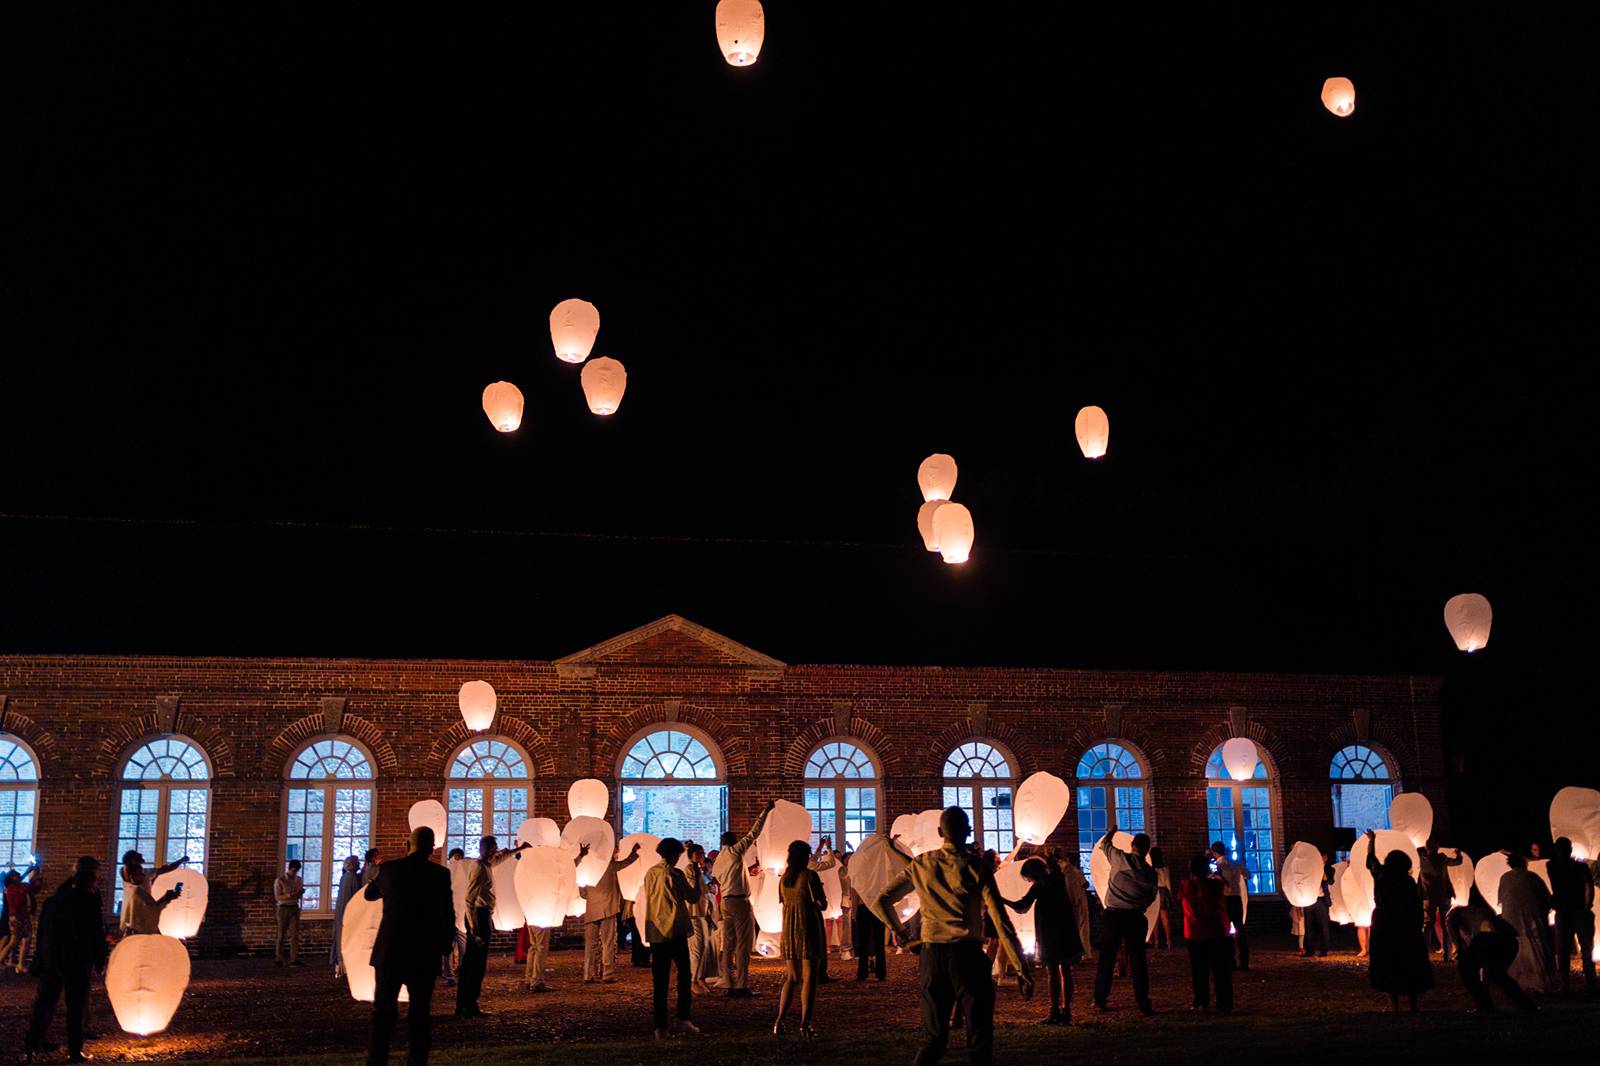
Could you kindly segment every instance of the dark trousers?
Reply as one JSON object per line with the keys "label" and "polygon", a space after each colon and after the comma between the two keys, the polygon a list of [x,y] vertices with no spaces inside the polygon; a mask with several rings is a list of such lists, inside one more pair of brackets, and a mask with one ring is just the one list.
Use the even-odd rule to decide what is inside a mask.
{"label": "dark trousers", "polygon": [[387,1066],[393,1029],[398,1019],[398,996],[403,985],[409,993],[407,1062],[412,1066],[421,1066],[427,1061],[431,1045],[431,1004],[438,968],[436,962],[430,961],[411,968],[389,965],[377,973],[367,1061],[369,1066]]}
{"label": "dark trousers", "polygon": [[1556,954],[1562,989],[1564,993],[1570,988],[1571,958],[1574,941],[1576,941],[1587,988],[1592,993],[1596,988],[1596,970],[1593,954],[1595,923],[1593,912],[1586,908],[1575,912],[1563,910],[1555,911]]}
{"label": "dark trousers", "polygon": [[1491,1012],[1494,1008],[1485,983],[1494,984],[1516,1005],[1526,1010],[1536,1009],[1534,1004],[1507,972],[1519,949],[1516,938],[1508,934],[1491,932],[1480,934],[1466,947],[1458,952],[1457,958],[1459,975],[1465,988],[1479,1009]]}
{"label": "dark trousers", "polygon": [[1236,951],[1236,964],[1238,969],[1248,969],[1249,961],[1249,952],[1245,926],[1243,899],[1237,895],[1226,895],[1224,899],[1225,909],[1234,928],[1234,947]]}
{"label": "dark trousers", "polygon": [[1200,939],[1186,939],[1186,946],[1190,963],[1194,1006],[1203,1009],[1210,1005],[1211,989],[1214,984],[1216,1006],[1221,1011],[1229,1011],[1233,1008],[1232,979],[1233,946],[1226,937]]}
{"label": "dark trousers", "polygon": [[1330,900],[1325,896],[1318,899],[1316,903],[1304,911],[1305,930],[1304,953],[1308,957],[1312,955],[1325,956],[1329,949],[1331,939],[1330,918]]}
{"label": "dark trousers", "polygon": [[668,1028],[668,988],[673,969],[677,970],[677,992],[676,1017],[680,1020],[690,1020],[692,1007],[692,985],[688,939],[682,937],[652,943],[650,948],[652,974],[654,1027],[658,1029]]}
{"label": "dark trousers", "polygon": [[990,964],[981,944],[975,941],[949,944],[924,944],[919,954],[919,986],[925,1041],[914,1061],[919,1066],[940,1062],[947,1049],[952,1009],[959,1007],[964,1017],[969,1062],[974,1066],[989,1066],[993,1060],[993,1020],[996,989],[990,975]]}
{"label": "dark trousers", "polygon": [[478,908],[469,914],[469,931],[457,978],[456,1011],[457,1015],[470,1015],[479,1009],[479,998],[486,972],[489,950],[489,939],[492,935],[492,911],[488,908]]}
{"label": "dark trousers", "polygon": [[1453,952],[1446,924],[1446,917],[1451,908],[1451,900],[1423,898],[1423,936],[1425,944],[1430,944],[1430,938],[1438,939],[1445,960],[1449,961]]}
{"label": "dark trousers", "polygon": [[1150,1009],[1146,947],[1147,925],[1143,911],[1108,909],[1102,912],[1100,935],[1096,946],[1099,954],[1094,990],[1094,1003],[1103,1007],[1110,992],[1119,947],[1125,947],[1136,1001],[1141,1009]]}
{"label": "dark trousers", "polygon": [[874,968],[878,980],[883,981],[886,977],[886,953],[885,928],[882,922],[864,906],[855,908],[852,932],[852,949],[857,958],[857,980],[864,980]]}
{"label": "dark trousers", "polygon": [[40,969],[38,976],[39,982],[25,1043],[26,1049],[38,1049],[43,1045],[59,999],[65,994],[67,1045],[70,1055],[81,1052],[83,1044],[83,1024],[90,983],[90,973],[87,967],[81,970],[63,971]]}

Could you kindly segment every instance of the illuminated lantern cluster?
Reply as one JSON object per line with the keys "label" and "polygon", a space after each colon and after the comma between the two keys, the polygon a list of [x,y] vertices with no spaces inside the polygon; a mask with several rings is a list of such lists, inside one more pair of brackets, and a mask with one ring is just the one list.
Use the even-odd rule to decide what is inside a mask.
{"label": "illuminated lantern cluster", "polygon": [[1243,781],[1251,779],[1254,775],[1259,758],[1256,746],[1249,738],[1235,737],[1229,739],[1222,745],[1221,758],[1230,778],[1235,781]]}
{"label": "illuminated lantern cluster", "polygon": [[416,802],[410,808],[408,814],[408,826],[411,831],[426,826],[432,829],[436,848],[442,846],[446,839],[447,817],[446,811],[441,801],[429,799]]}
{"label": "illuminated lantern cluster", "polygon": [[609,789],[605,783],[597,779],[589,778],[576,781],[569,787],[568,798],[569,815],[574,819],[582,817],[601,819],[605,816],[609,802]]}
{"label": "illuminated lantern cluster", "polygon": [[759,0],[719,0],[716,10],[715,21],[719,46],[728,64],[737,67],[751,66],[759,55],[764,39],[764,10]]}
{"label": "illuminated lantern cluster", "polygon": [[577,298],[560,301],[550,313],[550,331],[555,354],[563,361],[574,364],[583,363],[589,356],[595,342],[600,324],[600,317],[597,309],[592,303]]}
{"label": "illuminated lantern cluster", "polygon": [[1347,117],[1353,113],[1355,105],[1355,90],[1351,80],[1344,77],[1333,77],[1325,80],[1321,94],[1321,101],[1328,111],[1339,117]]}
{"label": "illuminated lantern cluster", "polygon": [[627,377],[624,365],[620,361],[607,357],[598,357],[586,363],[581,373],[581,384],[590,410],[593,414],[608,416],[615,413],[619,407],[626,389]]}
{"label": "illuminated lantern cluster", "polygon": [[482,397],[483,410],[496,430],[503,433],[513,432],[520,427],[525,402],[521,392],[513,383],[498,380],[485,388]]}
{"label": "illuminated lantern cluster", "polygon": [[142,1036],[164,1031],[176,1012],[190,979],[190,960],[187,950],[181,941],[168,935],[135,935],[125,936],[111,952],[105,971],[105,987],[119,1025],[126,1032]]}
{"label": "illuminated lantern cluster", "polygon": [[497,697],[494,689],[487,681],[475,680],[462,684],[458,697],[458,703],[464,722],[470,730],[481,731],[490,728],[493,722],[497,705]]}
{"label": "illuminated lantern cluster", "polygon": [[1453,596],[1444,605],[1444,619],[1448,630],[1458,649],[1468,654],[1484,648],[1488,642],[1492,618],[1492,610],[1489,602],[1484,596],[1474,593],[1466,593]]}
{"label": "illuminated lantern cluster", "polygon": [[170,901],[161,911],[159,917],[159,929],[162,935],[182,940],[193,936],[198,932],[207,908],[209,892],[208,883],[202,874],[192,869],[177,869],[158,876],[151,882],[151,894],[158,899],[181,883],[183,887],[182,894]]}
{"label": "illuminated lantern cluster", "polygon": [[1085,458],[1096,459],[1103,458],[1108,449],[1109,435],[1109,421],[1105,411],[1100,407],[1092,405],[1081,409],[1076,416],[1074,425],[1075,433],[1080,448]]}
{"label": "illuminated lantern cluster", "polygon": [[972,516],[966,507],[951,500],[957,476],[957,466],[952,456],[942,453],[936,453],[926,458],[919,467],[917,477],[924,501],[917,515],[918,528],[927,551],[940,553],[943,561],[949,564],[963,563],[968,560],[975,534]]}

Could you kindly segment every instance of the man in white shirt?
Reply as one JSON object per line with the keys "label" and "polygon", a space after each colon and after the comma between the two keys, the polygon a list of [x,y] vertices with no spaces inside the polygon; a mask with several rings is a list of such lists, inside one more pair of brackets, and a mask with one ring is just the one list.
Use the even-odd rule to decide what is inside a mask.
{"label": "man in white shirt", "polygon": [[275,965],[284,966],[285,941],[288,943],[288,964],[294,967],[301,964],[298,958],[300,931],[301,901],[304,893],[304,882],[300,875],[302,865],[299,859],[288,860],[286,868],[274,881],[274,895],[276,906],[277,936],[275,944]]}
{"label": "man in white shirt", "polygon": [[755,923],[744,854],[755,844],[767,817],[775,805],[775,801],[769,801],[751,828],[742,838],[731,832],[723,832],[721,839],[721,847],[711,873],[720,886],[723,929],[721,971],[729,998],[751,998],[754,994],[748,987],[748,963],[754,947]]}

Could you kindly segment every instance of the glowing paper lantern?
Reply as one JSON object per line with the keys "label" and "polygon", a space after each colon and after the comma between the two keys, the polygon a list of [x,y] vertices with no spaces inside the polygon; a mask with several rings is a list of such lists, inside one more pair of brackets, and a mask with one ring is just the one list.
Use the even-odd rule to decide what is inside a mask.
{"label": "glowing paper lantern", "polygon": [[764,41],[764,12],[760,0],[719,0],[715,18],[718,43],[727,63],[737,67],[745,67],[755,63]]}
{"label": "glowing paper lantern", "polygon": [[898,838],[903,847],[910,848],[915,843],[916,827],[916,814],[907,814],[896,816],[891,825],[889,835],[891,839]]}
{"label": "glowing paper lantern", "polygon": [[474,860],[464,858],[450,861],[450,873],[452,896],[456,919],[456,929],[463,934],[467,931],[467,908],[466,903],[472,867]]}
{"label": "glowing paper lantern", "polygon": [[764,869],[751,890],[752,906],[758,925],[763,932],[780,933],[782,926],[781,875],[769,872]]}
{"label": "glowing paper lantern", "polygon": [[1530,859],[1527,864],[1528,870],[1538,876],[1544,883],[1547,890],[1554,891],[1550,879],[1548,869],[1549,859]]}
{"label": "glowing paper lantern", "polygon": [[609,803],[609,790],[605,782],[591,778],[575,781],[569,788],[567,799],[570,817],[587,817],[604,819]]}
{"label": "glowing paper lantern", "polygon": [[532,817],[524,820],[516,833],[516,844],[526,843],[536,846],[560,847],[562,843],[560,828],[553,819],[545,817]]}
{"label": "glowing paper lantern", "polygon": [[1105,411],[1100,407],[1091,405],[1083,408],[1077,414],[1074,425],[1076,438],[1085,458],[1096,459],[1103,457],[1107,453],[1109,438],[1109,421]]}
{"label": "glowing paper lantern", "polygon": [[1492,619],[1492,610],[1488,600],[1484,596],[1474,593],[1466,593],[1453,596],[1444,605],[1444,619],[1448,630],[1458,649],[1468,654],[1484,648],[1489,638]]}
{"label": "glowing paper lantern", "polygon": [[940,826],[943,810],[936,808],[924,810],[915,816],[913,836],[911,844],[914,856],[941,849],[944,842],[940,832]]}
{"label": "glowing paper lantern", "polygon": [[495,896],[495,905],[492,912],[492,921],[495,929],[504,932],[519,929],[525,922],[525,914],[516,888],[516,873],[522,860],[523,853],[494,865],[491,871],[491,883]]}
{"label": "glowing paper lantern", "polygon": [[517,430],[521,422],[524,405],[523,395],[514,384],[500,380],[485,387],[482,397],[483,410],[491,423],[499,432],[506,433]]}
{"label": "glowing paper lantern", "polygon": [[1347,117],[1354,112],[1355,100],[1355,90],[1351,80],[1344,77],[1334,77],[1326,79],[1321,91],[1321,101],[1330,112],[1339,117]]}
{"label": "glowing paper lantern", "polygon": [[517,861],[505,865],[515,865],[514,882],[515,896],[527,924],[536,928],[557,928],[563,924],[573,900],[579,897],[572,854],[561,846],[536,846],[521,853]]}
{"label": "glowing paper lantern", "polygon": [[555,353],[561,360],[575,364],[584,362],[588,357],[595,342],[600,324],[600,317],[595,305],[583,300],[574,298],[560,301],[550,313],[550,330]]}
{"label": "glowing paper lantern", "polygon": [[567,913],[567,917],[581,917],[586,914],[587,906],[587,901],[575,894],[571,899],[568,906]]}
{"label": "glowing paper lantern", "polygon": [[1416,848],[1421,848],[1426,844],[1431,834],[1434,814],[1431,804],[1423,794],[1413,792],[1396,795],[1389,806],[1389,818],[1392,829],[1405,834]]}
{"label": "glowing paper lantern", "polygon": [[[1344,898],[1357,926],[1370,926],[1375,903],[1373,874],[1365,867],[1369,848],[1368,839],[1364,833],[1356,841],[1350,852],[1349,867],[1343,882]],[[1403,832],[1387,830],[1376,830],[1375,842],[1378,861],[1383,863],[1391,852],[1403,851],[1411,860],[1410,873],[1414,881],[1419,877],[1419,865],[1415,846]]]}
{"label": "glowing paper lantern", "polygon": [[639,855],[635,861],[619,870],[617,875],[619,887],[623,898],[630,902],[634,901],[642,887],[645,875],[650,867],[657,862],[656,848],[661,839],[655,835],[648,833],[632,833],[622,838],[617,847],[616,859],[625,859],[637,843],[639,847]]}
{"label": "glowing paper lantern", "polygon": [[591,816],[579,816],[572,819],[562,830],[562,840],[569,851],[569,860],[583,844],[589,844],[589,851],[578,866],[576,873],[576,880],[579,887],[588,887],[597,884],[608,868],[615,851],[615,836],[610,824],[599,818]]}
{"label": "glowing paper lantern", "polygon": [[[893,847],[889,839],[880,835],[874,835],[865,839],[850,860],[849,868],[852,886],[861,897],[868,907],[908,865],[908,860]],[[920,908],[920,901],[913,891],[895,906],[904,921]]]}
{"label": "glowing paper lantern", "polygon": [[606,357],[599,357],[585,364],[581,374],[581,383],[590,411],[597,415],[608,416],[614,414],[620,405],[626,386],[626,372],[622,362]]}
{"label": "glowing paper lantern", "polygon": [[436,800],[424,800],[413,803],[408,813],[408,828],[413,831],[424,826],[431,828],[434,834],[435,848],[443,846],[446,838],[447,815],[443,804]]}
{"label": "glowing paper lantern", "polygon": [[1221,757],[1224,765],[1231,779],[1242,782],[1253,778],[1259,757],[1256,747],[1249,738],[1236,737],[1228,739],[1222,746]]}
{"label": "glowing paper lantern", "polygon": [[159,913],[159,927],[161,934],[181,940],[194,936],[198,931],[204,918],[209,896],[208,882],[198,870],[181,868],[158,876],[151,882],[151,894],[158,899],[181,882],[183,886],[182,894],[171,901]]}
{"label": "glowing paper lantern", "polygon": [[[1101,846],[1106,837],[1102,836],[1096,843],[1091,854],[1091,865],[1090,880],[1098,898],[1104,902],[1109,885],[1110,865]],[[1147,925],[1147,940],[1154,935],[1156,920],[1160,906],[1159,895],[1151,904],[1145,914]],[[1125,852],[1132,850],[1132,835],[1118,830],[1112,838],[1113,846]]]}
{"label": "glowing paper lantern", "polygon": [[[352,998],[360,1002],[372,1002],[375,997],[375,972],[370,961],[371,953],[381,922],[383,905],[381,900],[367,900],[363,892],[357,892],[350,900],[345,909],[341,927],[341,957],[346,973],[347,982]],[[400,1002],[409,1002],[409,994],[403,985],[400,994]]]}
{"label": "glowing paper lantern", "polygon": [[1505,853],[1496,851],[1477,861],[1474,871],[1474,882],[1484,899],[1497,913],[1501,910],[1499,900],[1499,886],[1501,878],[1511,869]]}
{"label": "glowing paper lantern", "polygon": [[1552,801],[1549,815],[1552,840],[1567,837],[1572,842],[1574,858],[1587,861],[1600,857],[1600,792],[1594,789],[1568,786],[1558,791]]}
{"label": "glowing paper lantern", "polygon": [[933,512],[931,522],[933,534],[943,561],[948,564],[961,564],[968,560],[975,535],[974,525],[971,514],[964,505],[947,500],[943,505]]}
{"label": "glowing paper lantern", "polygon": [[925,501],[930,502],[947,500],[951,499],[957,476],[957,467],[954,459],[949,454],[936,453],[926,458],[920,465],[917,474],[918,483]]}
{"label": "glowing paper lantern", "polygon": [[841,917],[843,912],[842,903],[842,887],[838,867],[834,866],[824,870],[819,871],[818,875],[823,887],[827,903],[823,916],[827,919],[835,919]]}
{"label": "glowing paper lantern", "polygon": [[[458,702],[464,722],[470,730],[481,731],[490,728],[493,722],[497,705],[496,692],[487,681],[475,680],[463,684],[458,694]],[[442,834],[438,839],[443,842]]]}
{"label": "glowing paper lantern", "polygon": [[1335,923],[1348,925],[1353,923],[1353,918],[1344,899],[1343,890],[1343,880],[1347,872],[1349,864],[1346,860],[1334,864],[1334,880],[1329,884],[1330,904],[1330,920]]}
{"label": "glowing paper lantern", "polygon": [[1440,847],[1438,852],[1451,860],[1459,856],[1463,861],[1458,865],[1447,867],[1449,877],[1454,895],[1454,902],[1459,905],[1467,903],[1474,880],[1475,865],[1470,855],[1457,849]]}
{"label": "glowing paper lantern", "polygon": [[[1027,894],[1032,885],[1021,875],[1021,862],[1009,862],[1000,866],[995,873],[995,883],[1003,898],[1016,902]],[[1036,944],[1035,907],[1025,912],[1009,911],[1020,944],[1024,953],[1033,954]]]}
{"label": "glowing paper lantern", "polygon": [[1048,772],[1040,771],[1031,775],[1018,787],[1013,804],[1015,831],[1018,841],[1042,845],[1059,824],[1070,805],[1071,789],[1063,780]]}
{"label": "glowing paper lantern", "polygon": [[1279,885],[1288,903],[1292,906],[1304,908],[1313,906],[1320,897],[1323,869],[1322,857],[1318,848],[1303,841],[1294,844],[1284,858],[1279,875]]}
{"label": "glowing paper lantern", "polygon": [[809,840],[812,829],[811,814],[802,806],[786,800],[778,800],[768,815],[757,840],[758,860],[763,869],[773,874],[780,874],[786,865],[788,845],[797,840]]}
{"label": "glowing paper lantern", "polygon": [[939,544],[933,529],[933,515],[948,501],[942,500],[927,501],[919,507],[917,518],[918,530],[923,539],[925,547],[930,552],[939,552]]}
{"label": "glowing paper lantern", "polygon": [[119,1025],[125,1032],[143,1036],[162,1031],[169,1024],[179,1005],[190,978],[190,959],[182,941],[163,935],[134,935],[125,936],[111,952],[105,972],[105,987]]}

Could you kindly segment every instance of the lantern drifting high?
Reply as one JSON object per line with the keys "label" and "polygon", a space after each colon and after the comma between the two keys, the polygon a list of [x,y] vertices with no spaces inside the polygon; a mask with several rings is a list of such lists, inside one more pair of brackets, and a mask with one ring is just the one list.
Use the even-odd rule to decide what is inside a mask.
{"label": "lantern drifting high", "polygon": [[438,848],[444,845],[446,837],[447,817],[446,810],[440,801],[430,799],[415,802],[408,811],[408,826],[411,831],[426,826],[434,831],[434,847]]}
{"label": "lantern drifting high", "polygon": [[764,10],[759,0],[719,0],[715,18],[718,43],[727,63],[736,67],[745,67],[753,64],[759,55],[764,39]]}
{"label": "lantern drifting high", "polygon": [[205,878],[198,870],[181,868],[156,877],[151,884],[151,893],[157,899],[181,883],[183,887],[182,894],[172,900],[161,911],[159,917],[159,929],[162,935],[182,940],[194,936],[200,928],[208,904],[209,888]]}
{"label": "lantern drifting high", "polygon": [[1431,836],[1434,814],[1430,801],[1421,793],[1411,792],[1395,796],[1390,805],[1389,818],[1391,826],[1394,830],[1405,834],[1417,848],[1423,847]]}
{"label": "lantern drifting high", "polygon": [[572,818],[586,817],[600,819],[604,819],[609,803],[609,790],[605,783],[597,779],[589,778],[576,781],[569,787],[568,800],[569,813]]}
{"label": "lantern drifting high", "polygon": [[176,1012],[190,979],[190,961],[187,949],[179,939],[163,935],[135,934],[124,937],[111,952],[105,971],[105,987],[119,1025],[126,1032],[142,1036],[164,1031]]}
{"label": "lantern drifting high", "polygon": [[497,697],[494,689],[487,681],[473,680],[462,685],[458,697],[458,703],[464,722],[470,730],[479,731],[488,729],[492,726],[497,706]]}
{"label": "lantern drifting high", "polygon": [[611,825],[599,817],[579,816],[572,819],[562,830],[562,841],[569,852],[569,861],[584,844],[589,844],[589,850],[577,868],[576,879],[579,887],[586,888],[597,884],[604,875],[615,853],[615,836]]}
{"label": "lantern drifting high", "polygon": [[1292,906],[1304,908],[1314,906],[1321,893],[1323,866],[1321,853],[1315,846],[1300,840],[1294,844],[1286,855],[1280,869],[1279,884],[1287,902]]}
{"label": "lantern drifting high", "polygon": [[933,552],[939,552],[939,544],[933,528],[933,518],[939,509],[949,502],[945,500],[934,500],[923,503],[919,509],[917,517],[918,530],[923,539],[926,550]]}
{"label": "lantern drifting high", "polygon": [[975,536],[975,530],[971,514],[963,504],[947,501],[932,514],[932,531],[943,561],[948,564],[961,564],[968,561]]}
{"label": "lantern drifting high", "polygon": [[519,428],[524,408],[524,399],[520,390],[511,382],[499,381],[486,386],[482,395],[482,404],[484,412],[496,430],[503,433],[513,432]]}
{"label": "lantern drifting high", "polygon": [[515,865],[514,882],[517,901],[522,908],[526,924],[538,928],[558,928],[563,924],[571,903],[578,893],[572,854],[564,847],[536,846],[521,853],[517,861],[505,865]]}
{"label": "lantern drifting high", "polygon": [[1355,106],[1355,89],[1351,80],[1344,77],[1335,77],[1326,79],[1321,92],[1321,102],[1333,114],[1339,117],[1347,117],[1352,114]]}
{"label": "lantern drifting high", "polygon": [[581,383],[590,411],[595,414],[605,416],[613,415],[619,407],[626,387],[626,372],[622,363],[609,357],[598,357],[585,364],[581,373]]}
{"label": "lantern drifting high", "polygon": [[951,499],[957,478],[957,466],[952,456],[942,453],[936,453],[927,457],[918,467],[917,478],[925,502],[943,501]]}
{"label": "lantern drifting high", "polygon": [[565,362],[576,364],[584,362],[588,357],[595,342],[600,324],[600,317],[597,309],[592,303],[575,298],[560,301],[550,313],[550,328],[552,341],[556,355]]}
{"label": "lantern drifting high", "polygon": [[805,807],[787,800],[778,800],[768,815],[757,840],[758,861],[764,870],[775,875],[781,873],[787,863],[787,850],[790,843],[797,840],[808,840],[812,830],[812,819]]}
{"label": "lantern drifting high", "polygon": [[1063,780],[1046,771],[1039,771],[1029,776],[1018,788],[1013,805],[1014,828],[1019,842],[1042,845],[1059,824],[1070,805],[1071,789]]}
{"label": "lantern drifting high", "polygon": [[1077,441],[1084,456],[1090,459],[1100,459],[1107,453],[1109,438],[1109,421],[1106,412],[1098,406],[1091,405],[1081,409],[1076,416],[1074,426]]}
{"label": "lantern drifting high", "polygon": [[1468,654],[1484,648],[1489,638],[1492,619],[1492,610],[1489,602],[1484,596],[1474,593],[1453,595],[1444,605],[1444,617],[1445,623],[1458,649]]}
{"label": "lantern drifting high", "polygon": [[1234,737],[1226,741],[1222,746],[1221,755],[1223,763],[1231,779],[1235,781],[1245,781],[1253,778],[1259,758],[1257,748],[1251,740],[1241,737]]}
{"label": "lantern drifting high", "polygon": [[1600,790],[1569,786],[1558,791],[1552,800],[1549,816],[1552,840],[1567,837],[1572,844],[1574,858],[1584,861],[1600,858]]}

